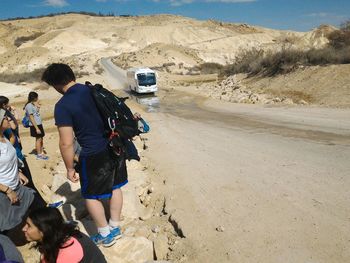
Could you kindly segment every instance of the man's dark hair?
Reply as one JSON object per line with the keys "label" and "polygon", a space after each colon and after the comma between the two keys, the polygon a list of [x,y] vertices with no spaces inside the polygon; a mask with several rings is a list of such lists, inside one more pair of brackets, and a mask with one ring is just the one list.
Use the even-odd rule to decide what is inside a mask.
{"label": "man's dark hair", "polygon": [[8,98],[4,96],[0,96],[0,108],[5,109],[5,105],[9,103],[9,99]]}
{"label": "man's dark hair", "polygon": [[51,86],[61,85],[64,86],[68,84],[69,82],[74,81],[76,80],[75,76],[72,70],[67,64],[59,63],[54,63],[47,67],[43,74],[41,79],[45,82]]}

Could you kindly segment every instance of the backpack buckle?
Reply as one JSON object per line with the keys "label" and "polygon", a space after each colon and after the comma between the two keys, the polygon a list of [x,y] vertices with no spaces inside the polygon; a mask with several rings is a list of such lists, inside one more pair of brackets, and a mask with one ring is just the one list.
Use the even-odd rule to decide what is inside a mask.
{"label": "backpack buckle", "polygon": [[111,119],[109,116],[108,120],[108,124],[110,129],[111,129],[111,130],[113,134],[116,127],[116,124],[114,119]]}

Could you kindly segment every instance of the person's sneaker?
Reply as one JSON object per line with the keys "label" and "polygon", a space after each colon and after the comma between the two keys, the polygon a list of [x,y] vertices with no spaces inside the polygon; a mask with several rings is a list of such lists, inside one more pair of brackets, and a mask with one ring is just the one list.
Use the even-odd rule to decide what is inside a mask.
{"label": "person's sneaker", "polygon": [[115,244],[116,241],[112,234],[113,233],[111,233],[105,237],[104,237],[99,233],[95,235],[90,237],[93,242],[97,245],[101,245],[105,247],[109,247]]}
{"label": "person's sneaker", "polygon": [[58,208],[62,206],[64,202],[65,201],[60,201],[58,202],[50,203],[46,206],[49,207],[54,208]]}
{"label": "person's sneaker", "polygon": [[41,160],[47,160],[50,158],[48,156],[40,154],[39,153],[36,157],[36,159]]}
{"label": "person's sneaker", "polygon": [[119,227],[114,227],[116,228],[110,228],[110,232],[111,234],[116,240],[122,237],[122,235]]}

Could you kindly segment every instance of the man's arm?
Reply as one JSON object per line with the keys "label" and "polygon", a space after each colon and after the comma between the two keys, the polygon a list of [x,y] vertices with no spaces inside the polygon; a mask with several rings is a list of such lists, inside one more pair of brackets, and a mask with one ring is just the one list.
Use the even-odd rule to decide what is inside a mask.
{"label": "man's arm", "polygon": [[74,143],[73,128],[69,126],[58,126],[59,138],[59,146],[62,157],[67,170],[67,178],[73,182],[78,182],[79,178],[78,174],[75,173],[74,164],[74,150],[73,145]]}

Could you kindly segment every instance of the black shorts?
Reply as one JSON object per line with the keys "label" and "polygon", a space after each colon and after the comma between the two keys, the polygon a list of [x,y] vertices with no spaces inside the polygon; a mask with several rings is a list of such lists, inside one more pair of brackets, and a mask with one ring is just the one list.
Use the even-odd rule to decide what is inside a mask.
{"label": "black shorts", "polygon": [[80,156],[79,163],[81,191],[83,198],[88,199],[100,199],[111,198],[113,190],[120,188],[128,183],[128,178],[125,157],[118,160],[114,157],[112,152],[108,149],[106,149],[99,153],[86,157]]}
{"label": "black shorts", "polygon": [[34,126],[30,126],[30,133],[31,137],[40,138],[44,137],[45,135],[45,133],[42,125],[37,125],[39,129],[41,132],[41,134],[39,134],[37,133],[35,128]]}

